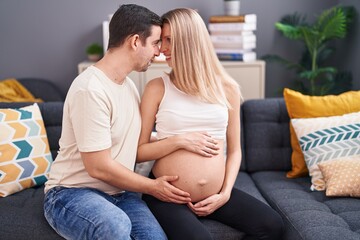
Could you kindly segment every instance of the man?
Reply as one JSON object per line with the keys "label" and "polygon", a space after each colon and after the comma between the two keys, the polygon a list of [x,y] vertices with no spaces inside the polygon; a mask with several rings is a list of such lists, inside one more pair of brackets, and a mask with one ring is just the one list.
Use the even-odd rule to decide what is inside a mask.
{"label": "man", "polygon": [[50,170],[49,179],[46,183],[44,206],[45,216],[50,225],[65,239],[166,239],[165,235],[155,218],[136,192],[148,193],[164,201],[190,202],[189,194],[174,187],[170,182],[176,180],[178,176],[164,176],[154,180],[144,177],[133,172],[136,158],[137,145],[141,127],[141,122],[139,110],[139,94],[133,82],[126,76],[133,71],[146,71],[155,56],[159,55],[159,45],[161,29],[161,20],[158,15],[143,7],[132,4],[121,6],[113,16],[109,28],[110,37],[108,50],[103,58],[93,66],[89,67],[74,80],[68,92],[64,105],[62,134],[59,142],[60,146],[60,151]]}

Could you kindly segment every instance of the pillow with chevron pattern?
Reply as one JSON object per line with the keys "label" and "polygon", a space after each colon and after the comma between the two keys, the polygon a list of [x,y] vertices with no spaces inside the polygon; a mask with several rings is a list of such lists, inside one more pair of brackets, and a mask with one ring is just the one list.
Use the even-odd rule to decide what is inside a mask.
{"label": "pillow with chevron pattern", "polygon": [[47,179],[46,175],[53,160],[51,155],[45,128],[39,107],[36,103],[29,106],[17,109],[12,108],[4,109],[0,109],[0,193],[0,197],[5,197],[9,195],[20,191],[24,189],[43,184]]}
{"label": "pillow with chevron pattern", "polygon": [[360,159],[360,112],[354,112],[356,113],[345,114],[340,116],[309,118],[299,118],[291,119],[291,121],[302,150],[312,183],[311,190],[325,190],[325,182],[322,174],[317,164],[332,160]]}

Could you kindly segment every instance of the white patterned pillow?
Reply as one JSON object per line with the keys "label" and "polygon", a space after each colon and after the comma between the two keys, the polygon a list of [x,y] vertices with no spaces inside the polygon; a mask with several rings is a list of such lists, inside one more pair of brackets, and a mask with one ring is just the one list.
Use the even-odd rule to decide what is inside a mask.
{"label": "white patterned pillow", "polygon": [[359,159],[360,155],[360,112],[356,112],[340,116],[297,119],[290,119],[294,128],[302,150],[312,183],[311,190],[325,190],[325,184],[324,179],[318,165],[319,163],[331,160],[354,159]]}
{"label": "white patterned pillow", "polygon": [[47,179],[46,175],[53,160],[50,151],[46,131],[40,110],[36,103],[33,105],[17,109],[12,108],[4,109],[0,109],[0,197],[4,197],[20,191],[24,189],[43,184]]}

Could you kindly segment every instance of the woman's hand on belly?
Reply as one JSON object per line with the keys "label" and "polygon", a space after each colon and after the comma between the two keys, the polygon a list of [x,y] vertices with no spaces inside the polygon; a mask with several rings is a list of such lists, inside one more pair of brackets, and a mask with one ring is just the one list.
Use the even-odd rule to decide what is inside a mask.
{"label": "woman's hand on belly", "polygon": [[219,150],[218,141],[210,136],[207,132],[192,132],[183,134],[175,136],[178,137],[182,148],[186,150],[200,155],[206,157],[211,157],[219,154]]}
{"label": "woman's hand on belly", "polygon": [[194,204],[190,202],[189,201],[188,206],[196,215],[201,216],[206,216],[212,213],[221,207],[229,200],[230,196],[226,196],[226,195],[222,193],[218,193],[211,196],[195,204]]}

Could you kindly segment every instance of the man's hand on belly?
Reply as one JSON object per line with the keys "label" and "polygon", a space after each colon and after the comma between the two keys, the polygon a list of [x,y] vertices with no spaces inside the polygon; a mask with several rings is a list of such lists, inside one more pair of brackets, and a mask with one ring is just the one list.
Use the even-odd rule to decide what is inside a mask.
{"label": "man's hand on belly", "polygon": [[151,192],[149,193],[160,200],[165,202],[169,202],[181,204],[185,204],[191,202],[190,194],[177,188],[171,184],[172,181],[176,181],[178,178],[178,176],[162,176],[154,180],[155,185]]}

